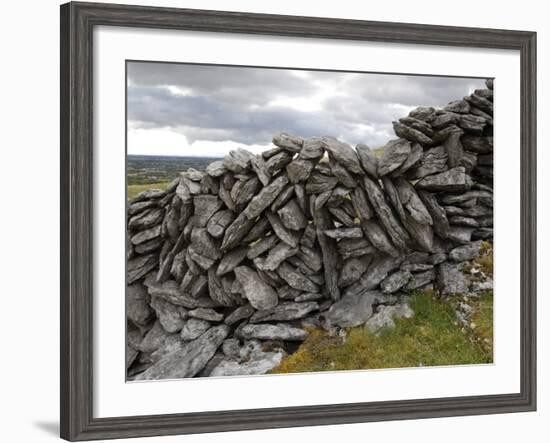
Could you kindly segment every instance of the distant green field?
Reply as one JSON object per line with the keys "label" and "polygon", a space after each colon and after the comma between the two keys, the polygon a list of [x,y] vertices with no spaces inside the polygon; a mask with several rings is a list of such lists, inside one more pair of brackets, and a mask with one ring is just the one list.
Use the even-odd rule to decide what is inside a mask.
{"label": "distant green field", "polygon": [[141,192],[150,189],[159,189],[164,190],[170,182],[156,182],[158,183],[142,184],[136,184],[128,185],[127,190],[127,198],[130,199],[134,197]]}

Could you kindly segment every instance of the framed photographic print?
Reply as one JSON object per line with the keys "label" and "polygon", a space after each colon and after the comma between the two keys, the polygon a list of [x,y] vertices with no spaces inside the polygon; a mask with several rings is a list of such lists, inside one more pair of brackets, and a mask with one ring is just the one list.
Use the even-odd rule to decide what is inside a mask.
{"label": "framed photographic print", "polygon": [[103,4],[69,3],[61,6],[61,437],[70,441],[528,411],[536,409],[536,84],[536,34],[531,32]]}

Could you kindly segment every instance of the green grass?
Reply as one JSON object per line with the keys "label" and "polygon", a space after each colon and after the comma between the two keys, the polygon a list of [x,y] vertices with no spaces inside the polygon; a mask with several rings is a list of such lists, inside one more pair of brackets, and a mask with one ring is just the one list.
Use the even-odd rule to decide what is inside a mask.
{"label": "green grass", "polygon": [[156,182],[158,183],[146,184],[136,184],[128,185],[127,190],[127,198],[130,199],[134,197],[141,192],[150,189],[159,189],[163,190],[167,188],[168,182]]}
{"label": "green grass", "polygon": [[[410,319],[396,319],[396,328],[383,330],[377,335],[372,333],[362,326],[348,329],[346,338],[332,337],[322,329],[309,329],[309,336],[295,353],[287,357],[271,373],[316,372],[320,371],[410,367],[488,363],[492,363],[492,294],[487,294],[478,301],[483,308],[479,313],[478,326],[472,330],[461,327],[457,322],[452,304],[449,300],[435,299],[430,292],[415,293],[411,299],[410,306],[415,312],[415,317]],[[491,347],[483,340],[490,336]]]}

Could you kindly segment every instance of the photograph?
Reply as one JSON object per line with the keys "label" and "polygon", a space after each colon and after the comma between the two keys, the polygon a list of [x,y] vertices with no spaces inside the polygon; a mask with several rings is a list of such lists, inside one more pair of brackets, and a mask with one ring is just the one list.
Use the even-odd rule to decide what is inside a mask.
{"label": "photograph", "polygon": [[495,80],[490,78],[301,69],[297,67],[264,67],[126,60],[126,294],[112,294],[126,299],[126,366],[126,382],[198,377],[265,376],[295,373],[493,364],[493,107]]}

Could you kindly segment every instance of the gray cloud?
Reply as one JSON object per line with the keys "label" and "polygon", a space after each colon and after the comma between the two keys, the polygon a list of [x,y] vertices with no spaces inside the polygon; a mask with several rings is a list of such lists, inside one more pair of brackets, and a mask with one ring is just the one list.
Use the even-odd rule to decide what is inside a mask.
{"label": "gray cloud", "polygon": [[197,65],[130,62],[128,66],[128,119],[134,128],[155,129],[164,128],[184,134],[190,144],[196,141],[230,141],[246,144],[267,144],[275,132],[284,131],[306,137],[327,134],[337,136],[352,144],[363,142],[375,147],[381,145],[394,136],[390,122],[404,115],[411,109],[418,106],[443,106],[450,101],[462,97],[484,83],[479,79],[331,72]]}

